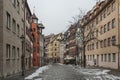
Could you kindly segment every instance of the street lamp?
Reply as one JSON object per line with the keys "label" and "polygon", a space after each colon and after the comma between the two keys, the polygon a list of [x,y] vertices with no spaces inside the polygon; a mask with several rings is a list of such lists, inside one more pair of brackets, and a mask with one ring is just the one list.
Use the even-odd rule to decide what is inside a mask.
{"label": "street lamp", "polygon": [[25,58],[24,49],[25,37],[24,35],[21,35],[20,39],[22,44],[22,51],[21,60],[21,64],[22,72],[22,76],[24,76],[25,67],[24,62],[25,62],[24,59]]}
{"label": "street lamp", "polygon": [[111,42],[112,40],[112,45],[118,47],[119,51],[118,49],[118,69],[120,72],[120,66],[119,61],[120,61],[119,57],[120,51],[120,44],[116,44],[116,39],[112,38]]}
{"label": "street lamp", "polygon": [[44,29],[45,28],[43,24],[41,23],[38,24],[38,30],[39,28],[42,35],[42,29]]}

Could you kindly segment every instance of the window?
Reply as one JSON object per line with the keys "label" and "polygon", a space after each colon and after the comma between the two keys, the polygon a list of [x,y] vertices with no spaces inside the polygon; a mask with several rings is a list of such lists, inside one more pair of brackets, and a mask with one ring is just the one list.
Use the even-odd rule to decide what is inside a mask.
{"label": "window", "polygon": [[55,52],[57,50],[55,47]]}
{"label": "window", "polygon": [[56,52],[55,55],[56,57]]}
{"label": "window", "polygon": [[106,63],[107,59],[107,54],[104,54],[104,60]]}
{"label": "window", "polygon": [[103,40],[101,40],[100,43],[101,48],[103,48]]}
{"label": "window", "polygon": [[10,59],[10,44],[6,44],[6,59]]}
{"label": "window", "polygon": [[104,39],[104,47],[106,47],[106,39]]}
{"label": "window", "polygon": [[93,54],[93,59],[94,61],[95,57]]}
{"label": "window", "polygon": [[103,34],[103,27],[101,27],[100,30],[101,34]]}
{"label": "window", "polygon": [[16,6],[16,0],[12,0],[12,3],[15,8]]}
{"label": "window", "polygon": [[108,46],[110,46],[111,40],[111,38],[108,38]]}
{"label": "window", "polygon": [[90,46],[90,51],[92,48],[91,43],[89,46]]}
{"label": "window", "polygon": [[19,48],[17,48],[17,57],[19,58],[20,57]]}
{"label": "window", "polygon": [[89,54],[88,56],[88,61],[89,59]]}
{"label": "window", "polygon": [[103,54],[101,54],[101,62],[103,62]]}
{"label": "window", "polygon": [[7,22],[6,25],[7,23],[7,28],[10,29],[10,25],[11,19],[10,15],[7,11],[6,15],[7,17]]}
{"label": "window", "polygon": [[20,34],[20,28],[18,24],[17,25],[17,34],[18,38]]}
{"label": "window", "polygon": [[107,9],[107,15],[110,15],[110,10],[111,12],[110,7],[111,6],[108,6]]}
{"label": "window", "polygon": [[57,46],[56,42],[55,45],[56,46]]}
{"label": "window", "polygon": [[24,20],[22,18],[22,31],[24,28]]}
{"label": "window", "polygon": [[96,24],[98,24],[98,16],[96,19]]}
{"label": "window", "polygon": [[90,60],[92,60],[92,55],[90,55]]}
{"label": "window", "polygon": [[100,16],[100,21],[102,21],[102,12]]}
{"label": "window", "polygon": [[117,61],[116,60],[116,54],[114,53],[112,53],[113,62]]}
{"label": "window", "polygon": [[22,10],[24,10],[24,0],[22,0]]}
{"label": "window", "polygon": [[19,0],[17,0],[17,12],[20,13],[20,5]]}
{"label": "window", "polygon": [[106,23],[104,26],[104,34],[107,30],[106,29]]}
{"label": "window", "polygon": [[104,18],[106,18],[106,10],[104,10]]}
{"label": "window", "polygon": [[89,52],[89,45],[87,45],[87,49]]}
{"label": "window", "polygon": [[116,5],[115,7],[115,2],[113,2],[112,5],[112,11],[115,11]]}
{"label": "window", "polygon": [[94,50],[94,42],[92,45],[92,50]]}
{"label": "window", "polygon": [[116,44],[116,36],[112,36],[112,43],[113,45]]}
{"label": "window", "polygon": [[110,22],[108,22],[107,25],[107,31],[111,30],[110,29]]}
{"label": "window", "polygon": [[109,52],[108,56],[108,60],[110,63],[111,59],[111,54]]}
{"label": "window", "polygon": [[96,42],[96,49],[98,49],[98,42]]}
{"label": "window", "polygon": [[12,30],[15,34],[16,30],[16,22],[13,18],[12,23]]}
{"label": "window", "polygon": [[98,30],[96,30],[96,37],[98,37]]}
{"label": "window", "polygon": [[116,25],[115,17],[112,21],[112,27],[113,29]]}
{"label": "window", "polygon": [[12,46],[12,58],[16,59],[14,58],[16,57],[15,50],[15,46]]}

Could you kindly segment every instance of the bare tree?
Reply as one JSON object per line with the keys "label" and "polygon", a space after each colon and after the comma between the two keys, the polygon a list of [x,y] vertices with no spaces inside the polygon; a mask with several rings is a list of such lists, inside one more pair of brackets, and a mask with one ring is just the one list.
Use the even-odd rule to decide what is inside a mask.
{"label": "bare tree", "polygon": [[81,47],[80,46],[82,53],[82,63],[81,63],[83,67],[86,67],[86,58],[85,53],[87,44],[92,41],[100,41],[98,38],[98,34],[100,33],[96,27],[92,25],[93,26],[89,26],[87,27],[84,23],[83,25],[81,20],[79,20],[77,24],[77,28],[79,29],[79,33],[78,31],[77,34],[80,39]]}

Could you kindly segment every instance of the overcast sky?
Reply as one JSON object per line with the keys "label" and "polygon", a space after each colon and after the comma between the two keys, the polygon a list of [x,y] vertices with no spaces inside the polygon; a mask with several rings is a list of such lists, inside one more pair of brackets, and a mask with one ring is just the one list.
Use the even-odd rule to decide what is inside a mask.
{"label": "overcast sky", "polygon": [[[95,5],[96,1],[97,0],[28,0],[29,5],[32,12],[33,14],[33,10],[34,11],[39,20],[39,22],[42,22],[44,24],[45,28],[43,31],[44,34],[47,35],[51,33],[55,33],[56,34],[64,31],[68,28],[70,24],[69,21],[73,21],[73,18],[71,18],[79,14],[79,8],[84,10],[87,11],[91,9],[93,9],[91,8]],[[35,5],[35,10],[34,8]]]}

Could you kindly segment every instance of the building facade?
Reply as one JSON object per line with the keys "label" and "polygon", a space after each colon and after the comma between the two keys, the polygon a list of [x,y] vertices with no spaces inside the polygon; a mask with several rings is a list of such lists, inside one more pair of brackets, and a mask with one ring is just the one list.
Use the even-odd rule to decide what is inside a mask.
{"label": "building facade", "polygon": [[65,38],[63,33],[61,33],[59,41],[60,41],[60,63],[64,64],[62,63],[64,63],[64,59],[65,47]]}
{"label": "building facade", "polygon": [[38,23],[38,19],[34,13],[33,13],[32,17],[32,21],[31,25],[32,29],[31,27],[33,38],[33,66],[35,67],[39,67],[41,65],[42,67],[43,61],[42,58],[43,60],[44,50],[44,36],[42,34],[42,29],[44,29],[44,27],[42,23]]}
{"label": "building facade", "polygon": [[34,13],[33,13],[32,17],[32,21],[31,25],[32,29],[33,41],[33,65],[34,67],[38,67],[39,65],[39,59],[40,61],[39,52],[39,41],[38,28],[38,19]]}
{"label": "building facade", "polygon": [[46,46],[44,48],[45,52],[44,57],[45,59],[44,60],[45,64],[48,64],[49,62],[49,58],[48,60],[49,52],[48,54],[49,49],[48,51],[49,47],[50,38],[53,36],[54,36],[54,34],[50,34],[50,35],[45,36],[44,46]]}
{"label": "building facade", "polygon": [[24,30],[23,26],[24,20],[24,1],[22,0],[0,0],[0,27],[1,25],[0,30],[1,34],[0,35],[0,76],[3,77],[9,76],[19,72],[21,72],[21,55],[22,51],[20,37]]}
{"label": "building facade", "polygon": [[65,33],[66,39],[65,43],[66,42],[65,48],[66,48],[64,55],[65,64],[66,63],[76,64],[77,48],[76,43],[76,31],[77,29],[76,24],[72,24]]}
{"label": "building facade", "polygon": [[39,34],[39,48],[40,60],[40,66],[43,66],[44,64],[44,59],[45,55],[43,54],[45,54],[44,49],[44,34],[43,36],[41,31]]}
{"label": "building facade", "polygon": [[48,45],[48,57],[49,63],[59,63],[60,61],[60,42],[57,40],[60,38],[60,34],[58,34],[53,36],[52,36]]}
{"label": "building facade", "polygon": [[30,9],[28,5],[28,3],[26,3],[26,5],[25,10],[26,8],[25,13],[26,15],[25,16],[26,20],[25,21],[26,30],[24,31],[26,31],[25,40],[25,47],[26,45],[25,50],[26,48],[25,52],[26,50],[25,55],[25,70],[30,70],[32,68],[32,64],[31,59],[32,61],[32,55],[31,57],[32,53],[32,50],[33,46],[32,39],[33,37],[31,33],[31,18],[32,14]]}
{"label": "building facade", "polygon": [[120,69],[120,60],[119,49],[118,47],[113,45],[114,44],[120,44],[120,33],[119,29],[120,27],[119,22],[120,18],[119,14],[120,14],[119,10],[120,6],[120,0],[106,0],[99,2],[94,6],[92,10],[91,10],[84,16],[82,20],[82,24],[85,28],[86,30],[85,35],[91,28],[91,27],[95,29],[93,36],[95,36],[97,39],[91,41],[87,43],[85,55],[86,55],[86,63],[87,65],[103,67],[115,69]]}

